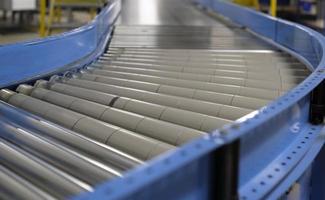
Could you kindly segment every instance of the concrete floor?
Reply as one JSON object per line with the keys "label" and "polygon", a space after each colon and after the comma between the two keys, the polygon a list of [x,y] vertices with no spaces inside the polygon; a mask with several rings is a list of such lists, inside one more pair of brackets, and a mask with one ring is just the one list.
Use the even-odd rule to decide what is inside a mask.
{"label": "concrete floor", "polygon": [[13,20],[12,15],[12,13],[8,12],[5,19],[4,14],[0,9],[0,45],[19,42],[38,38],[37,29],[37,16],[35,15],[29,15],[27,19],[25,15],[20,20],[18,15]]}
{"label": "concrete floor", "polygon": [[32,40],[38,38],[39,38],[38,34],[33,32],[14,32],[16,33],[4,34],[0,34],[0,45],[2,45],[14,43],[25,41]]}
{"label": "concrete floor", "polygon": [[[155,0],[149,1],[145,0],[133,1],[127,1],[123,0],[123,10],[117,24],[130,25],[188,25],[213,26],[216,24],[214,19],[208,17],[203,13],[197,10],[185,1],[165,0],[168,3]],[[11,24],[10,15],[6,21],[0,18],[0,45],[32,40],[40,37],[37,32],[38,29],[37,22],[37,16],[33,16],[35,21],[23,28],[16,24]],[[89,19],[89,15],[82,13],[75,13],[75,18],[79,21],[86,23]],[[0,17],[2,14],[0,10]]]}
{"label": "concrete floor", "polygon": [[[19,24],[17,19],[13,22],[9,14],[8,18],[5,21],[2,17],[2,13],[0,10],[0,45],[10,44],[14,43],[27,41],[37,39],[39,38],[38,29],[38,16],[35,14],[32,20],[34,21],[28,21],[23,24]],[[84,24],[90,21],[91,20],[89,14],[84,12],[75,12],[74,15],[74,20],[79,24]],[[57,30],[53,31],[52,35],[56,33],[60,33],[66,31],[68,31],[68,29],[63,29],[65,30]],[[62,21],[66,21],[65,17],[64,15]]]}

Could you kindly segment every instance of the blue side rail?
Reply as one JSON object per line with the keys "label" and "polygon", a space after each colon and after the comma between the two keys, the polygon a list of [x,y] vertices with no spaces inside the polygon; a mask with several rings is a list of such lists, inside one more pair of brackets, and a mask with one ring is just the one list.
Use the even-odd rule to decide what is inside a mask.
{"label": "blue side rail", "polygon": [[[325,164],[325,155],[323,147],[325,136],[325,129],[320,120],[324,113],[320,111],[324,102],[325,54],[325,38],[318,33],[306,27],[275,18],[220,0],[193,0],[198,4],[211,11],[215,12],[253,32],[269,42],[274,44],[306,63],[313,72],[306,80],[282,97],[248,116],[246,120],[231,124],[204,137],[185,145],[173,152],[161,156],[138,168],[127,173],[124,178],[118,179],[99,185],[93,193],[87,193],[71,198],[76,200],[105,199],[245,199],[275,199],[282,196],[294,185],[300,184],[302,199],[310,195],[312,199],[325,199],[324,189],[319,184],[324,184],[325,174],[320,170]],[[96,60],[103,53],[112,33],[114,23],[120,10],[120,0],[113,0],[94,21],[83,27],[61,35],[42,40],[0,47],[0,88],[10,86],[67,71],[81,68]],[[310,182],[314,183],[309,187]]]}

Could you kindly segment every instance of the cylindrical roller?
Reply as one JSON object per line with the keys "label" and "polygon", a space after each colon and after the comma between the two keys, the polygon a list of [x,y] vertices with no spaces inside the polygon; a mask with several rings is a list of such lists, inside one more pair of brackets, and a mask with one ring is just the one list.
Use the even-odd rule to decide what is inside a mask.
{"label": "cylindrical roller", "polygon": [[[118,53],[113,51],[109,51],[108,54],[104,54],[101,58],[101,60],[114,60],[114,59],[118,60],[133,59],[141,60],[156,61],[154,60],[161,61],[167,61],[169,60],[177,62],[185,62],[189,60],[191,55],[190,54],[186,54],[182,56],[172,54],[166,55],[168,54],[162,54],[150,55],[142,54],[122,53]],[[211,61],[213,62],[217,59],[234,59],[245,60],[244,56],[238,55],[220,55],[215,54],[217,55],[208,55],[197,58],[196,59]]]}
{"label": "cylindrical roller", "polygon": [[[154,84],[144,82],[127,80],[128,79],[122,79],[112,78],[100,76],[91,76],[84,74],[78,78],[87,80],[92,79],[91,81],[114,85],[142,90],[164,94],[165,94],[193,99],[228,105],[241,107],[251,109],[258,109],[268,104],[271,100],[260,99],[258,98],[246,97],[221,93],[217,93],[208,91],[179,87],[166,85]],[[246,103],[240,103],[244,101]]]}
{"label": "cylindrical roller", "polygon": [[[174,66],[182,66],[182,68],[192,68],[201,69],[201,71],[211,69],[216,70],[218,69],[223,70],[246,71],[268,72],[269,71],[280,71],[284,68],[280,68],[277,66],[283,66],[283,64],[287,64],[284,66],[291,66],[292,62],[282,61],[269,59],[268,61],[264,60],[263,65],[261,60],[256,63],[252,63],[251,61],[244,58],[225,57],[205,58],[188,57],[177,59],[173,59],[173,57],[156,57],[152,58],[134,57],[128,57],[123,55],[116,57],[112,57],[108,58],[102,57],[99,61],[99,63],[107,64],[111,64],[113,65],[117,63],[129,62],[141,64],[148,64],[165,66],[166,65],[173,67]],[[306,71],[306,69],[302,68],[296,68],[294,69]]]}
{"label": "cylindrical roller", "polygon": [[[223,118],[223,116],[218,114],[221,108],[230,112],[235,108],[227,105],[215,104],[216,103],[202,101],[180,97],[173,96],[164,94],[160,94],[129,88],[111,85],[95,82],[78,79],[69,79],[64,81],[65,83],[71,85],[85,88],[90,89],[121,96],[132,98],[144,101],[163,105],[177,108],[191,111],[209,115]],[[236,108],[234,109],[238,112],[233,112],[232,117],[237,119],[243,116],[252,112],[252,109]],[[224,117],[228,119],[230,118]]]}
{"label": "cylindrical roller", "polygon": [[[169,60],[177,62],[181,61],[186,62],[187,66],[193,62],[196,66],[200,66],[201,61],[207,62],[211,65],[217,65],[220,63],[215,63],[215,61],[219,61],[225,59],[233,59],[240,60],[244,62],[243,64],[247,64],[246,61],[250,61],[252,59],[252,56],[247,55],[233,54],[227,53],[229,54],[220,54],[216,53],[212,54],[204,53],[206,54],[196,54],[196,56],[189,54],[184,55],[186,56],[181,56],[173,54],[153,54],[149,55],[144,52],[140,54],[136,54],[135,52],[125,53],[118,52],[110,50],[108,53],[103,55],[99,60],[107,61],[116,60],[125,61],[129,61],[135,59],[139,60],[139,59],[151,62],[157,61],[165,61]],[[255,69],[259,70],[267,69],[271,67],[278,67],[279,64],[284,65],[289,67],[296,63],[296,59],[289,56],[285,57],[276,57],[271,54],[260,54],[258,58],[259,58],[257,62],[262,62],[264,63]],[[296,66],[296,69],[306,69],[301,63],[300,66]],[[250,65],[242,65],[248,68],[252,66]],[[198,63],[194,61],[200,62]]]}
{"label": "cylindrical roller", "polygon": [[116,48],[110,47],[108,51],[103,55],[104,57],[110,54],[120,56],[124,55],[128,55],[132,57],[144,57],[142,56],[151,57],[159,57],[164,56],[169,57],[173,57],[177,58],[186,56],[190,57],[195,56],[203,58],[216,57],[224,57],[226,56],[244,58],[256,58],[257,55],[261,59],[282,59],[280,60],[293,58],[288,54],[281,52],[281,53],[274,51],[260,51],[256,52],[250,51],[227,51],[207,49],[200,49],[199,51],[196,49],[188,49],[176,50],[172,49],[138,48]]}
{"label": "cylindrical roller", "polygon": [[[157,139],[173,145],[179,145],[178,141],[182,140],[183,141],[188,142],[184,138],[192,139],[197,138],[204,135],[204,132],[199,131],[159,120],[146,117],[117,109],[107,106],[74,97],[62,94],[48,90],[40,88],[36,88],[31,92],[31,96],[66,108],[112,124],[122,127],[135,132],[143,134],[149,137]],[[151,129],[148,124],[153,124],[155,127],[155,129]]]}
{"label": "cylindrical roller", "polygon": [[2,138],[8,141],[17,145],[22,149],[56,167],[60,169],[89,184],[94,185],[113,178],[118,176],[122,176],[121,173],[106,166],[105,166],[71,150],[64,146],[59,144],[54,141],[48,141],[44,138],[37,136],[29,131],[6,124],[0,121],[0,125],[2,128]]}
{"label": "cylindrical roller", "polygon": [[[110,75],[121,73],[126,73],[139,74],[151,76],[155,76],[183,80],[197,81],[210,83],[223,84],[248,87],[259,88],[263,89],[280,90],[282,89],[281,79],[278,77],[271,80],[253,80],[257,82],[265,83],[262,85],[255,85],[249,84],[247,77],[237,77],[221,76],[217,74],[215,76],[213,71],[203,70],[206,74],[198,73],[194,71],[199,69],[195,68],[193,70],[187,69],[184,70],[180,68],[181,72],[176,71],[166,71],[146,69],[140,68],[141,66],[132,68],[130,67],[108,66],[98,65],[100,64],[94,64],[93,66],[102,71],[95,72],[103,74]],[[291,80],[296,82],[296,80]]]}
{"label": "cylindrical roller", "polygon": [[151,83],[140,81],[134,81],[125,79],[108,77],[98,75],[84,74],[78,74],[81,79],[89,80],[99,82],[104,82],[109,84],[127,87],[132,87],[132,86],[136,89],[144,90],[152,92],[157,92],[160,86],[159,84]]}
{"label": "cylindrical roller", "polygon": [[[102,76],[107,76],[115,78],[128,79],[145,82],[149,82],[159,84],[171,85],[173,86],[189,88],[204,90],[214,92],[221,93],[238,95],[257,98],[268,99],[273,99],[277,98],[280,94],[278,90],[262,89],[245,87],[232,85],[220,84],[205,82],[185,80],[168,78],[153,76],[137,74],[125,73],[111,73],[107,74],[108,71],[95,69],[90,70],[91,75],[86,73],[82,74],[85,78],[91,80],[93,74],[97,77]],[[86,77],[89,76],[89,78]]]}
{"label": "cylindrical roller", "polygon": [[138,158],[145,160],[149,159],[166,151],[173,149],[175,147],[165,143],[134,133],[95,119],[86,116],[40,100],[21,94],[13,93],[8,102],[11,104],[24,109],[61,125],[100,142],[105,143],[111,146]]}
{"label": "cylindrical roller", "polygon": [[[203,69],[203,70],[197,67],[171,67],[170,65],[164,66],[153,64],[149,64],[126,62],[119,62],[113,61],[108,65],[102,62],[91,64],[95,67],[113,71],[125,72],[134,73],[139,73],[148,75],[152,75],[186,79],[203,81],[210,82],[212,81],[212,77],[216,76],[219,77],[228,77],[257,80],[261,81],[265,81],[269,83],[274,82],[288,82],[288,83],[300,81],[304,79],[310,72],[304,70],[299,72],[299,70],[295,73],[288,71],[284,70],[263,72],[253,71],[245,71],[231,70],[231,66],[226,69],[208,69],[210,70]],[[273,89],[274,87],[270,88]]]}
{"label": "cylindrical roller", "polygon": [[66,85],[59,83],[49,84],[49,89],[62,93],[85,99],[105,105],[110,105],[110,101],[106,101],[108,100],[117,99],[113,105],[111,106],[128,111],[146,116],[177,124],[197,129],[202,131],[209,132],[221,127],[226,124],[233,122],[230,120],[236,120],[236,118],[229,120],[219,118],[198,113],[193,112],[170,107],[160,105],[127,98],[104,93],[82,88]]}
{"label": "cylindrical roller", "polygon": [[[263,59],[272,58],[284,60],[291,59],[289,60],[295,59],[291,55],[281,52],[273,51],[269,50],[247,51],[236,50],[232,51],[223,50],[205,49],[199,49],[201,50],[193,49],[164,49],[160,48],[156,49],[142,48],[126,48],[110,47],[104,55],[105,57],[109,54],[119,55],[142,56],[171,56],[178,57],[180,54],[184,56],[192,56],[199,55],[204,58],[207,57],[218,57],[223,56],[221,57],[227,56],[245,58],[256,58],[256,55],[258,55]],[[189,30],[184,30],[187,34]],[[148,28],[146,31],[150,31]],[[142,34],[144,32],[139,32]],[[214,30],[214,32],[216,31],[218,30]]]}
{"label": "cylindrical roller", "polygon": [[24,153],[16,147],[11,144],[0,139],[0,149],[1,155],[0,164],[13,171],[33,184],[52,195],[55,197],[62,199],[68,197],[87,191],[92,191],[92,188],[86,184],[55,168],[25,152]]}
{"label": "cylindrical roller", "polygon": [[163,64],[167,63],[171,63],[179,65],[188,66],[192,63],[196,66],[201,67],[210,67],[214,66],[218,64],[235,64],[242,65],[248,68],[251,67],[251,63],[265,63],[258,68],[266,69],[274,67],[277,67],[277,64],[280,64],[289,66],[298,62],[292,57],[275,57],[263,55],[259,55],[258,60],[253,60],[254,57],[245,55],[231,54],[216,54],[212,55],[200,54],[195,55],[187,54],[182,56],[170,54],[166,55],[162,54],[163,55],[155,54],[157,55],[133,54],[124,53],[118,54],[111,53],[103,55],[100,60],[107,61],[115,60],[122,61],[130,61],[138,63],[150,63],[154,64],[159,63]]}
{"label": "cylindrical roller", "polygon": [[0,166],[0,199],[7,200],[40,200],[54,200],[57,198],[55,198],[43,191],[24,179],[1,165]]}
{"label": "cylindrical roller", "polygon": [[[118,63],[108,65],[101,62],[92,64],[92,66],[106,70],[120,72],[138,73],[142,74],[173,78],[193,80],[219,83],[223,84],[219,78],[223,78],[223,80],[234,78],[238,78],[244,80],[248,78],[256,81],[270,83],[266,89],[281,89],[276,85],[272,87],[272,83],[296,83],[304,80],[306,75],[292,75],[279,72],[268,72],[272,74],[271,78],[266,76],[264,70],[264,73],[259,73],[255,71],[244,71],[232,70],[233,66],[226,66],[227,69],[203,69],[196,67],[185,67],[165,65],[144,64],[140,64],[128,62],[120,64]],[[263,86],[254,86],[258,88],[263,88]],[[239,83],[229,83],[233,85]],[[306,72],[307,74],[310,72]]]}
{"label": "cylindrical roller", "polygon": [[67,145],[75,150],[92,158],[121,170],[126,170],[131,169],[143,163],[143,162],[133,157],[106,145],[97,142],[81,135],[77,133],[52,124],[52,123],[41,120],[29,115],[22,115],[21,111],[17,111],[16,109],[1,103],[0,104],[0,116],[4,117],[13,118],[15,119],[15,123],[19,126],[26,127],[41,135],[50,139],[53,139]]}

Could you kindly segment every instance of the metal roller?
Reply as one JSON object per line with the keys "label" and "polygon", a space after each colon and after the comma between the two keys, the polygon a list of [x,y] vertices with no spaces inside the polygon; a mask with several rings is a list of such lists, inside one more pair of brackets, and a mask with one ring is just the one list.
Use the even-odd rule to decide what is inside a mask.
{"label": "metal roller", "polygon": [[[122,56],[120,55],[141,56],[154,57],[167,56],[172,58],[175,57],[178,59],[181,59],[185,57],[189,57],[196,56],[196,58],[202,58],[202,59],[214,57],[224,57],[249,58],[256,58],[258,55],[261,60],[268,59],[286,59],[291,56],[284,52],[275,51],[267,48],[263,48],[254,50],[229,50],[225,49],[221,50],[203,48],[205,49],[200,49],[188,48],[179,49],[157,48],[135,47],[134,48],[116,47],[109,47],[109,51],[108,51],[102,55],[105,56],[112,54]],[[141,27],[143,34],[143,30],[147,31],[151,31],[153,27],[145,27]],[[135,29],[138,26],[134,26]],[[188,32],[190,30],[185,30]]]}
{"label": "metal roller", "polygon": [[[271,73],[273,76],[281,75],[285,77],[296,76],[307,76],[310,72],[305,68],[298,68],[296,67],[298,63],[292,63],[284,62],[260,61],[256,61],[252,59],[243,60],[237,59],[231,59],[227,58],[219,59],[218,58],[213,60],[204,58],[196,59],[196,56],[194,56],[185,61],[164,60],[156,59],[141,59],[131,58],[121,59],[117,57],[110,60],[106,60],[102,59],[97,62],[107,67],[107,65],[125,67],[132,67],[137,66],[140,68],[149,68],[166,71],[177,71],[184,72],[194,70],[204,74],[208,72],[212,72],[211,75],[217,75],[226,71],[232,72],[236,76],[235,72],[245,72],[255,74],[256,78],[265,76],[265,72]],[[269,62],[265,66],[261,66],[265,62]],[[171,68],[175,65],[175,69]],[[201,71],[197,70],[200,69]]]}
{"label": "metal roller", "polygon": [[[240,58],[225,58],[209,57],[194,55],[185,55],[185,60],[175,61],[171,58],[171,60],[156,58],[150,59],[146,58],[142,59],[129,57],[120,57],[124,55],[112,57],[102,57],[97,63],[107,66],[131,67],[155,69],[165,71],[175,71],[182,72],[188,70],[196,70],[201,69],[200,73],[205,74],[210,71],[217,76],[217,72],[222,70],[250,72],[255,73],[262,75],[262,71],[273,72],[271,73],[278,72],[280,73],[278,74],[289,75],[293,73],[285,73],[290,69],[294,69],[302,75],[307,73],[309,71],[298,62],[284,61],[278,61],[268,60],[262,59],[257,61],[253,58],[248,58],[244,59]],[[255,57],[262,57],[261,53]],[[180,50],[174,53],[179,54]],[[216,56],[220,53],[216,52],[215,54]],[[175,67],[174,69],[171,67]]]}
{"label": "metal roller", "polygon": [[166,151],[173,149],[175,147],[164,143],[135,133],[115,126],[86,116],[54,105],[25,95],[7,91],[5,92],[10,93],[10,97],[6,99],[9,103],[45,118],[84,135],[98,141],[118,149],[140,159],[147,160]]}
{"label": "metal roller", "polygon": [[[108,71],[102,70],[92,69],[88,72],[92,75],[96,75],[96,78],[100,79],[100,76],[104,76],[116,78],[126,79],[145,82],[150,82],[152,83],[168,85],[180,87],[197,89],[214,92],[219,93],[231,94],[236,95],[251,97],[265,99],[273,99],[278,98],[280,94],[279,90],[264,89],[252,88],[248,87],[238,86],[223,84],[218,84],[206,82],[194,81],[169,78],[168,78],[138,74],[122,73],[116,73]],[[82,76],[89,76],[89,74],[83,72]],[[91,80],[91,77],[88,79]],[[108,74],[105,72],[109,72]]]}
{"label": "metal roller", "polygon": [[[206,61],[203,63],[207,63],[214,64],[208,61],[215,61],[219,63],[224,61],[233,60],[237,62],[239,61],[243,64],[250,63],[255,63],[262,62],[266,61],[271,63],[266,66],[261,66],[266,68],[269,66],[276,67],[272,64],[294,64],[298,63],[303,66],[298,60],[290,55],[283,52],[282,53],[274,51],[263,50],[255,51],[234,51],[206,49],[201,49],[201,51],[198,51],[190,49],[185,49],[182,51],[175,49],[167,49],[133,48],[135,49],[127,48],[122,49],[114,48],[110,48],[110,51],[103,55],[101,59],[110,58],[115,58],[124,60],[128,58],[137,59],[143,59],[151,61],[182,61],[186,64],[190,63],[185,61],[195,62],[196,61]],[[258,59],[254,59],[258,55]],[[301,67],[301,69],[306,69],[303,67]]]}
{"label": "metal roller", "polygon": [[[198,62],[202,63],[207,63],[210,65],[218,65],[225,60],[233,59],[234,60],[239,60],[245,63],[241,66],[250,69],[259,70],[263,68],[267,70],[270,68],[282,68],[284,65],[289,68],[293,67],[296,69],[306,69],[304,65],[289,55],[284,53],[266,52],[263,53],[259,52],[258,55],[258,60],[254,60],[251,58],[256,58],[257,55],[251,52],[245,53],[236,52],[232,52],[212,51],[214,50],[206,51],[202,50],[201,53],[197,52],[191,53],[191,51],[184,51],[179,53],[175,53],[175,50],[165,50],[161,49],[158,52],[156,49],[148,50],[144,49],[138,50],[126,49],[122,50],[118,49],[110,48],[110,51],[103,55],[99,60],[122,60],[122,61],[130,59],[143,59],[151,61],[170,61],[181,62],[187,66],[193,62],[197,66]],[[258,67],[247,65],[246,60],[251,64],[253,60],[253,62],[258,63],[265,62],[266,65],[262,65]],[[213,62],[216,61],[217,63]]]}
{"label": "metal roller", "polygon": [[[108,103],[109,106],[118,108],[118,110],[107,106],[92,104],[87,101],[75,98],[69,97],[71,102],[69,109],[87,114],[86,108],[97,107],[90,110],[97,110],[99,113],[90,114],[91,116],[117,125],[122,127],[124,123],[118,122],[106,117],[106,112],[114,111],[113,114],[116,117],[120,116],[122,121],[131,121],[126,123],[130,123],[137,120],[131,118],[132,116],[137,117],[131,112],[123,112],[119,109],[127,110],[133,108],[138,110],[138,112],[134,112],[140,114],[142,118],[138,124],[134,125],[125,125],[129,128],[135,127],[140,128],[133,131],[142,133],[141,129],[142,123],[146,123],[148,120],[160,127],[170,134],[180,135],[177,138],[182,138],[181,132],[184,134],[201,136],[205,133],[182,127],[184,126],[197,129],[202,131],[209,132],[221,127],[231,122],[231,120],[227,120],[186,111],[178,109],[169,108],[158,105],[155,105],[123,98],[119,97],[115,99],[114,104]],[[50,102],[59,102],[55,99],[60,97],[59,93],[51,95],[49,92],[47,95],[37,95],[39,96],[43,96],[43,99]],[[80,102],[84,102],[81,104],[86,104],[90,106],[72,106]],[[161,132],[160,134],[166,141],[165,133]],[[82,91],[83,97],[90,91]],[[147,132],[142,134],[149,134],[155,130]],[[96,97],[100,96],[103,93],[97,93]],[[78,90],[70,92],[78,94]],[[151,118],[157,118],[162,120],[153,120]],[[150,118],[145,118],[143,117],[149,115]],[[172,122],[167,124],[163,121]],[[179,124],[183,126],[177,126],[174,124]],[[172,132],[171,128],[176,130]],[[31,95],[35,94],[34,90]],[[61,96],[62,100],[65,97]],[[47,98],[49,94],[51,97]],[[53,100],[48,99],[52,97]],[[103,111],[101,114],[99,110]],[[33,96],[36,97],[37,93]],[[177,118],[181,118],[178,121]]]}
{"label": "metal roller", "polygon": [[93,160],[78,153],[73,151],[65,146],[61,145],[54,141],[49,141],[46,139],[36,135],[29,131],[21,128],[15,127],[9,124],[5,124],[4,122],[0,121],[0,125],[2,128],[2,133],[1,137],[6,140],[18,146],[25,151],[41,159],[63,171],[72,175],[82,181],[91,185],[94,185],[113,178],[122,176],[120,172]]}
{"label": "metal roller", "polygon": [[[85,100],[78,98],[62,94],[41,88],[33,88],[30,86],[32,89],[30,96],[49,102],[86,115],[100,120],[147,136],[174,145],[179,145],[189,141],[202,136],[206,133],[200,131],[166,122],[124,111]],[[22,86],[21,86],[16,90],[19,91]],[[217,128],[215,126],[213,130]]]}
{"label": "metal roller", "polygon": [[164,85],[149,83],[145,82],[135,81],[124,79],[112,78],[100,76],[89,76],[83,74],[77,78],[95,82],[105,83],[106,84],[119,86],[141,90],[161,94],[165,94],[169,95],[182,97],[215,103],[246,108],[251,109],[257,109],[266,105],[270,102],[270,100],[248,97],[241,96],[207,91],[188,88],[178,87],[174,86]]}
{"label": "metal roller", "polygon": [[122,96],[144,101],[163,105],[182,109],[200,113],[219,117],[228,119],[231,118],[239,118],[246,114],[248,114],[254,109],[245,109],[232,106],[217,104],[209,102],[202,101],[169,95],[156,93],[129,88],[111,85],[95,82],[78,79],[69,79],[64,81],[64,83],[71,85],[103,92],[106,93]]}
{"label": "metal roller", "polygon": [[[105,64],[119,65],[119,64],[123,66],[123,62],[139,63],[154,67],[160,66],[163,68],[167,67],[168,69],[173,70],[171,66],[175,66],[177,71],[177,66],[185,70],[188,68],[196,69],[213,70],[215,73],[218,70],[226,70],[243,71],[260,72],[258,73],[267,72],[280,72],[280,74],[291,74],[287,67],[290,69],[294,69],[303,74],[308,71],[304,66],[300,65],[297,66],[298,62],[294,62],[293,58],[290,57],[282,60],[278,58],[276,59],[264,59],[257,61],[250,59],[241,58],[228,56],[226,57],[204,57],[204,56],[197,58],[196,56],[190,57],[183,57],[180,59],[168,59],[168,57],[154,57],[150,58],[146,57],[135,56],[131,57],[127,55],[115,55],[117,54],[106,57],[102,57],[99,62]],[[268,64],[262,65],[265,61]]]}
{"label": "metal roller", "polygon": [[17,147],[12,144],[0,139],[0,164],[22,177],[51,195],[57,198],[63,198],[78,194],[82,192],[88,191],[92,191],[92,188],[88,185],[77,179],[52,166],[21,150]]}
{"label": "metal roller", "polygon": [[[278,71],[290,69],[294,69],[299,70],[306,71],[305,66],[299,62],[296,61],[291,57],[268,56],[258,55],[260,58],[258,61],[254,61],[251,56],[242,55],[238,54],[217,54],[219,53],[209,55],[201,54],[192,55],[190,54],[185,54],[185,56],[178,56],[177,53],[168,55],[162,54],[154,54],[148,55],[144,53],[137,54],[129,53],[118,53],[110,50],[108,54],[105,54],[99,59],[100,63],[107,64],[114,63],[123,66],[123,62],[134,61],[135,66],[140,66],[137,64],[142,64],[146,67],[152,67],[153,69],[161,67],[161,69],[167,69],[171,71],[179,71],[179,72],[188,68],[196,68],[208,70],[216,70],[218,69],[223,70],[246,71],[255,71],[262,72],[263,70],[270,71]],[[205,71],[201,71],[201,73],[206,73]],[[233,63],[227,63],[229,62],[235,62]],[[263,62],[266,65],[262,65]],[[256,57],[257,55],[252,55]]]}
{"label": "metal roller", "polygon": [[[127,98],[95,91],[83,88],[81,88],[54,82],[50,84],[45,81],[39,81],[36,85],[36,87],[44,87],[54,91],[84,99],[120,109],[135,113],[154,118],[180,125],[193,128],[207,132],[208,132],[222,126],[223,125],[231,122],[231,120],[227,120],[194,112],[179,109],[160,105]],[[112,105],[111,103],[113,99],[116,99]]]}
{"label": "metal roller", "polygon": [[53,200],[57,199],[33,185],[29,182],[21,177],[20,177],[15,173],[0,165],[0,199],[5,200],[16,200],[20,199],[29,200]]}
{"label": "metal roller", "polygon": [[143,162],[133,157],[106,145],[102,144],[83,136],[79,134],[60,127],[53,124],[44,120],[41,120],[32,116],[26,115],[22,116],[21,113],[14,108],[7,106],[0,102],[0,114],[1,118],[5,118],[5,120],[9,120],[10,116],[15,118],[15,126],[27,127],[31,130],[36,134],[59,142],[68,146],[74,150],[79,152],[96,160],[120,170],[123,171],[131,169],[139,165],[143,164]]}
{"label": "metal roller", "polygon": [[[224,84],[235,84],[241,86],[252,87],[256,87],[264,89],[275,89],[288,90],[298,83],[304,80],[304,77],[298,76],[279,76],[276,72],[271,76],[267,76],[266,74],[260,73],[240,71],[223,70],[218,73],[214,72],[207,74],[202,73],[201,71],[206,71],[208,70],[190,69],[184,70],[183,72],[167,71],[160,69],[150,69],[144,68],[144,64],[141,64],[137,67],[133,67],[134,63],[131,63],[132,66],[124,67],[113,65],[105,66],[107,65],[97,64],[96,63],[91,66],[105,70],[120,72],[125,72],[143,74],[147,75],[158,76],[181,79],[208,82]],[[260,85],[255,84],[260,82]]]}
{"label": "metal roller", "polygon": [[[107,75],[117,77],[117,76],[121,77],[125,77],[126,75],[130,76],[130,75],[134,76],[136,75],[140,77],[158,77],[161,79],[174,79],[182,81],[191,81],[200,83],[213,84],[219,84],[231,86],[241,86],[243,87],[254,88],[272,90],[282,90],[282,85],[285,83],[282,83],[277,79],[273,81],[261,80],[254,80],[250,79],[229,77],[217,76],[211,76],[209,71],[207,74],[197,74],[193,77],[194,76],[184,77],[180,78],[178,72],[166,72],[160,73],[160,71],[149,71],[149,73],[145,72],[140,74],[137,70],[130,70],[130,72],[123,72],[127,70],[119,70],[119,67],[115,66],[108,66],[104,68],[100,65],[93,64],[93,67],[86,68],[91,71],[95,74],[102,75]],[[292,80],[292,83],[296,82],[301,80]],[[198,70],[204,72],[207,70]],[[286,83],[289,85],[291,83]]]}
{"label": "metal roller", "polygon": [[[177,49],[183,49],[193,48],[211,48],[216,49],[243,50],[251,49],[252,50],[259,49],[262,47],[268,46],[264,42],[258,41],[252,36],[243,38],[241,37],[224,37],[221,39],[217,37],[201,37],[198,34],[197,37],[185,36],[179,36],[183,38],[180,41],[179,37],[174,37],[177,35],[172,35],[171,37],[167,37],[163,35],[157,38],[156,35],[147,36],[145,35],[142,36],[138,35],[136,40],[133,35],[119,35],[122,33],[118,30],[115,30],[115,36],[111,42],[110,47],[134,48],[139,46],[149,48],[157,48],[170,49],[168,48]],[[130,32],[130,30],[127,31]]]}

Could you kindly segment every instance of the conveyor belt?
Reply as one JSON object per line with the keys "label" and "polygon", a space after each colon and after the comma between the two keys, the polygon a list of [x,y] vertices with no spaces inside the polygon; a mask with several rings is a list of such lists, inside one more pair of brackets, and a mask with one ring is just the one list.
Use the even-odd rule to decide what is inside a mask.
{"label": "conveyor belt", "polygon": [[[196,138],[201,137],[262,107],[280,96],[303,80],[310,73],[305,66],[289,55],[277,50],[245,31],[232,25],[215,22],[215,27],[167,26],[133,26],[117,25],[109,49],[94,63],[77,73],[69,73],[64,76],[53,76],[49,81],[39,80],[33,85],[22,84],[14,91],[3,89],[0,93],[0,99],[15,107],[6,108],[2,102],[0,106],[1,131],[0,148],[0,182],[9,184],[0,184],[0,188],[5,198],[45,199],[67,197],[85,191],[92,191],[95,185],[116,177],[122,177],[123,173],[163,153],[174,149]],[[31,126],[27,127],[24,121],[17,119],[17,123],[11,122],[8,116],[1,115],[1,112],[16,112],[17,107],[35,115],[30,116]]]}

